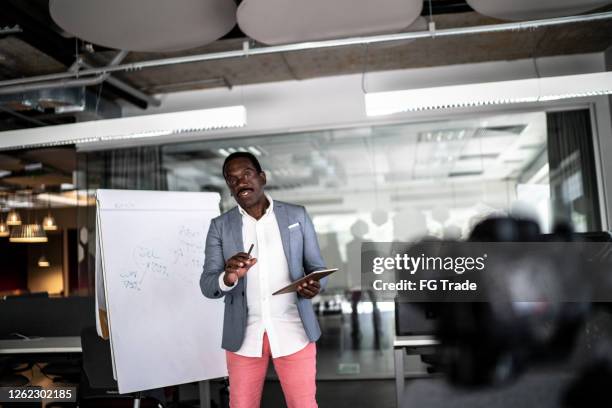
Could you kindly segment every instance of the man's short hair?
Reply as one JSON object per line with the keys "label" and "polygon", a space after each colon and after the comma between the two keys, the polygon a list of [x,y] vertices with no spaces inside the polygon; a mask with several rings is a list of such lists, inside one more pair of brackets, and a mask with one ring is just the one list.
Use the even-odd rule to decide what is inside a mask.
{"label": "man's short hair", "polygon": [[231,154],[225,158],[222,169],[222,174],[225,179],[225,171],[226,167],[230,161],[239,158],[245,158],[251,161],[252,164],[257,172],[257,173],[261,173],[263,171],[261,166],[257,158],[251,153],[238,151]]}

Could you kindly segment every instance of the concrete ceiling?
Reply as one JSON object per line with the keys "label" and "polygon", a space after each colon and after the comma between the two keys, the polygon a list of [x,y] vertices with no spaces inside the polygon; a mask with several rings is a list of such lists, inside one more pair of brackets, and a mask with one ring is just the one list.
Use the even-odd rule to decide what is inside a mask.
{"label": "concrete ceiling", "polygon": [[[233,85],[251,84],[265,82],[302,79],[364,72],[437,66],[503,60],[514,60],[534,57],[586,53],[603,51],[612,45],[612,21],[574,25],[533,30],[429,39],[363,46],[352,46],[266,55],[148,69],[124,75],[129,80],[142,89],[157,92],[166,92],[222,86],[221,77]],[[474,12],[433,16],[438,29],[500,23],[501,21],[482,16]],[[188,55],[240,49],[243,39],[229,39],[216,42],[208,46],[194,49],[179,55]],[[133,62],[175,56],[175,53],[131,53],[126,60]],[[217,78],[217,83],[200,82]]]}

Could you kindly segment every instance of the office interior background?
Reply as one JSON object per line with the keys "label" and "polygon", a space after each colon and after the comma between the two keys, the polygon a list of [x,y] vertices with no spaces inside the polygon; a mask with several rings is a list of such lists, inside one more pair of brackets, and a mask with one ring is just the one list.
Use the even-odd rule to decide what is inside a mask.
{"label": "office interior background", "polygon": [[[477,223],[490,216],[514,216],[534,219],[545,234],[564,221],[576,232],[609,231],[612,214],[612,100],[612,6],[608,0],[516,2],[474,0],[388,1],[376,12],[363,2],[305,2],[284,10],[275,1],[184,1],[165,8],[161,2],[132,1],[127,8],[122,2],[5,0],[0,7],[0,293],[0,305],[0,321],[22,321],[29,335],[74,336],[94,317],[92,307],[66,307],[74,299],[88,306],[94,289],[96,208],[95,189],[219,192],[223,212],[234,206],[220,169],[225,157],[236,151],[250,151],[260,160],[268,179],[267,190],[274,199],[305,205],[313,220],[326,263],[341,270],[331,277],[328,289],[314,300],[324,334],[318,344],[319,406],[396,406],[395,304],[377,301],[360,287],[360,247],[362,242],[410,242],[426,236],[464,241]],[[382,116],[370,111],[365,95],[406,90],[430,90],[444,87],[442,101],[410,100],[411,107]],[[576,88],[556,98],[514,99],[505,96],[507,82],[561,77]],[[189,114],[229,106],[244,106],[246,123],[195,127]],[[79,383],[79,374],[43,373],[46,362],[11,373],[1,356],[2,375],[25,375],[29,381],[49,381],[55,377]],[[417,353],[407,357],[401,371],[407,379],[430,377],[427,365]],[[262,406],[282,406],[282,394],[271,370]],[[45,242],[13,242],[25,224],[37,224]],[[185,385],[166,398],[197,399],[194,390]],[[214,404],[222,404],[222,383],[212,386]],[[407,34],[403,39],[365,40],[393,33]],[[477,27],[498,27],[504,24],[518,24],[507,29],[478,32]],[[45,322],[58,322],[45,333],[34,333]],[[518,22],[549,21],[524,28]],[[9,338],[13,333],[0,327],[0,337]],[[482,84],[488,84],[490,95],[481,95]],[[601,74],[594,88],[589,75]],[[151,128],[162,114],[164,126]],[[367,395],[355,394],[363,386],[369,387]],[[465,33],[442,34],[464,27]],[[338,37],[355,41],[333,43]],[[444,99],[465,101],[446,105]],[[190,16],[189,7],[201,14]]]}

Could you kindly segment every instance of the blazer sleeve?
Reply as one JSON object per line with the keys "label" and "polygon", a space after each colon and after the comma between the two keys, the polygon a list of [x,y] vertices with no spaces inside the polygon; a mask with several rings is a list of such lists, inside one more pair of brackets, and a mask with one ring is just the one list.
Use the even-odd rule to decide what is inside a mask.
{"label": "blazer sleeve", "polygon": [[[311,219],[305,208],[303,208],[304,228],[303,259],[304,265],[303,265],[305,273],[308,274],[315,271],[326,269],[325,263],[322,257],[315,229]],[[320,280],[321,287],[322,291],[326,287],[328,278],[326,277]]]}
{"label": "blazer sleeve", "polygon": [[223,296],[227,293],[222,290],[219,285],[219,277],[225,268],[225,263],[222,250],[222,239],[215,220],[212,220],[207,235],[205,247],[205,258],[203,270],[200,280],[200,287],[203,295],[209,298],[219,298]]}

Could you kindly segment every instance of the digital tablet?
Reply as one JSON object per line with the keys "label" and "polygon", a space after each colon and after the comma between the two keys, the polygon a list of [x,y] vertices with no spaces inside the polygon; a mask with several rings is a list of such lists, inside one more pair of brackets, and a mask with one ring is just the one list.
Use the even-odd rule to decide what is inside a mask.
{"label": "digital tablet", "polygon": [[273,295],[283,294],[288,293],[294,292],[297,290],[298,286],[308,281],[313,280],[319,281],[321,279],[337,271],[339,268],[332,268],[334,269],[329,269],[317,271],[311,273],[303,277],[280,289],[273,293]]}

